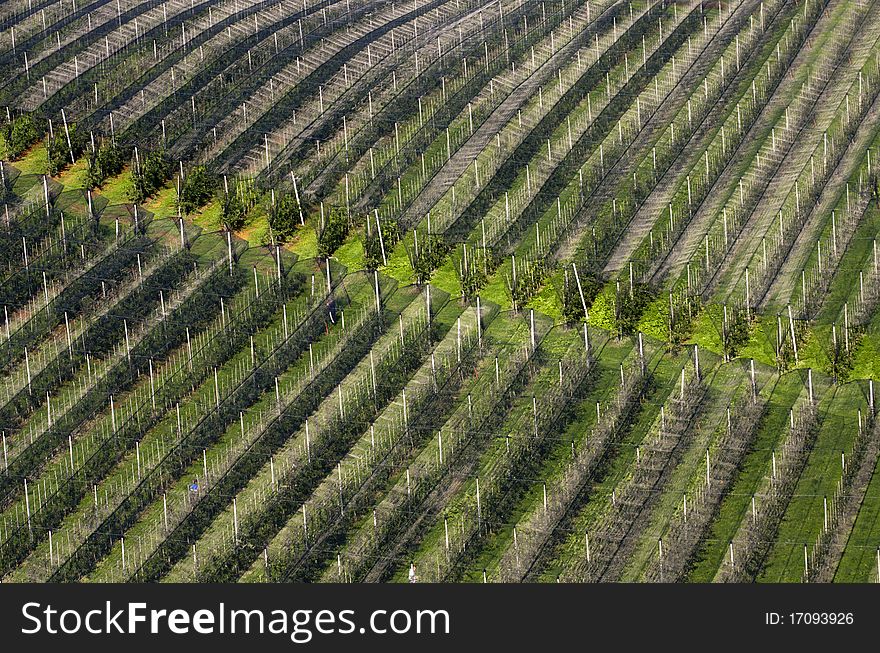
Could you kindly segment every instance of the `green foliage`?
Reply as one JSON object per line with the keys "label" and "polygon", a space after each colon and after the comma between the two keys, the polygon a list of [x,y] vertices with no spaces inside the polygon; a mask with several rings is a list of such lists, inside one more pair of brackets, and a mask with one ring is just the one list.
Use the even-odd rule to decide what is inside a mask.
{"label": "green foliage", "polygon": [[9,180],[5,174],[0,177],[0,201],[6,201],[7,197],[11,194],[11,185]]}
{"label": "green foliage", "polygon": [[478,247],[469,247],[465,245],[462,249],[462,254],[456,258],[454,265],[455,271],[464,297],[469,300],[473,300],[487,283],[490,272],[496,265],[493,255],[489,252]]}
{"label": "green foliage", "polygon": [[[57,175],[69,165],[73,163],[71,160],[71,152],[72,150],[74,160],[82,154],[83,148],[83,140],[79,133],[75,124],[70,124],[66,133],[63,126],[54,130],[54,137],[50,138],[48,148],[49,174],[53,176]],[[68,143],[68,135],[70,140]]]}
{"label": "green foliage", "polygon": [[241,229],[246,225],[247,219],[247,210],[239,194],[233,190],[233,191],[222,196],[221,219],[224,228],[228,231],[237,231]]}
{"label": "green foliage", "polygon": [[345,240],[349,230],[350,224],[344,208],[335,205],[330,207],[329,211],[325,214],[324,225],[318,236],[318,257],[327,258],[332,255]]}
{"label": "green foliage", "polygon": [[853,370],[855,361],[855,352],[864,334],[864,326],[850,326],[849,330],[848,339],[844,337],[841,326],[837,328],[837,332],[831,336],[828,348],[828,363],[825,370],[833,379],[835,383],[841,384],[848,381]]}
{"label": "green foliage", "polygon": [[469,300],[473,300],[479,293],[480,289],[485,285],[488,280],[487,269],[485,265],[481,265],[473,259],[469,260],[462,257],[458,262],[457,272],[464,297]]}
{"label": "green foliage", "polygon": [[134,165],[132,177],[132,191],[131,198],[133,202],[139,203],[143,202],[158,191],[170,176],[171,163],[163,149],[158,149],[148,153],[141,158],[140,165]]}
{"label": "green foliage", "polygon": [[618,335],[631,335],[635,333],[642,315],[646,308],[654,298],[654,293],[648,285],[640,283],[633,283],[632,287],[626,287],[622,284],[617,285],[615,296],[615,327]]}
{"label": "green foliage", "polygon": [[65,167],[71,163],[66,140],[64,133],[56,131],[54,137],[50,137],[48,141],[48,171],[51,176],[57,176]]}
{"label": "green foliage", "polygon": [[511,273],[506,276],[507,290],[515,310],[520,310],[540,289],[548,267],[544,260],[526,261],[516,261]]}
{"label": "green foliage", "polygon": [[[808,330],[806,321],[795,320],[793,325],[795,338],[797,343],[798,355],[795,355],[795,345],[792,341],[792,325],[787,315],[778,314],[767,321],[773,324],[775,345],[775,361],[778,369],[783,372],[795,367],[799,361],[799,357],[804,353],[804,342],[806,338],[812,338],[813,334]],[[837,376],[843,368],[848,366],[852,363],[845,360],[845,351],[835,351],[836,347],[829,347],[827,354],[830,365],[827,371],[833,376]],[[842,343],[837,344],[842,348]]]}
{"label": "green foliage", "polygon": [[217,184],[217,179],[215,175],[211,174],[205,166],[199,165],[191,169],[184,179],[179,191],[179,201],[182,211],[187,214],[191,213],[206,205],[213,195]]}
{"label": "green foliage", "polygon": [[283,243],[289,241],[301,225],[301,207],[294,194],[288,193],[284,194],[276,194],[274,205],[269,208],[269,224],[272,230],[276,242]]}
{"label": "green foliage", "polygon": [[[375,270],[382,266],[391,254],[391,250],[400,238],[396,224],[392,221],[387,219],[381,220],[377,225],[375,217],[367,216],[367,225],[364,232],[364,248],[365,268]],[[383,258],[383,246],[385,255]]]}
{"label": "green foliage", "polygon": [[430,234],[426,236],[417,236],[417,242],[413,242],[413,247],[408,250],[412,267],[417,279],[417,283],[421,284],[427,282],[434,271],[440,266],[451,249],[451,247],[441,236]]}
{"label": "green foliage", "polygon": [[[710,332],[701,332],[694,334],[695,327],[699,328],[700,324],[701,304],[699,297],[691,297],[684,288],[677,288],[670,292],[654,296],[644,308],[638,323],[638,329],[644,333],[665,343],[668,350],[672,352],[676,351],[694,335],[701,346],[710,346],[703,340],[710,337],[711,351],[719,351],[723,344],[723,335],[722,312],[720,306],[709,306],[704,318]],[[746,340],[748,340],[748,329],[746,329]]]}
{"label": "green foliage", "polygon": [[115,142],[105,139],[96,150],[89,155],[89,168],[87,178],[87,187],[92,188],[100,187],[105,180],[121,173],[125,164],[125,159],[119,147]]}
{"label": "green foliage", "polygon": [[238,231],[245,227],[248,223],[249,212],[257,202],[259,194],[251,181],[245,180],[230,182],[228,192],[220,191],[221,215],[221,223],[226,231]]}
{"label": "green foliage", "polygon": [[[598,294],[602,286],[601,282],[590,276],[579,275],[581,287],[579,291],[576,277],[572,270],[565,269],[561,301],[563,308],[563,316],[566,322],[570,323],[580,321],[585,317],[583,303],[589,305]],[[581,290],[583,294],[584,303],[581,300]]]}
{"label": "green foliage", "polygon": [[3,135],[5,139],[9,156],[11,160],[17,159],[41,137],[42,130],[36,118],[30,114],[23,114],[4,126],[3,131]]}
{"label": "green foliage", "polygon": [[675,351],[686,338],[683,334],[691,328],[691,320],[686,324],[681,320],[670,321],[670,303],[667,295],[660,295],[645,308],[639,321],[638,330],[644,334],[665,344],[668,351]]}
{"label": "green foliage", "polygon": [[603,329],[610,332],[615,331],[615,302],[613,285],[606,284],[596,296],[589,308],[589,324]]}
{"label": "green foliage", "polygon": [[[163,328],[148,331],[143,339],[132,346],[131,358],[119,362],[107,371],[62,420],[58,420],[34,442],[26,455],[16,459],[16,463],[25,469],[46,457],[61,442],[72,426],[106,409],[107,395],[129,387],[143,377],[154,358],[167,355],[186,340],[187,329],[201,329],[216,317],[217,296],[230,294],[237,283],[236,278],[219,268],[206,283],[202,291],[190,297],[163,322]],[[90,469],[100,478],[104,477],[144,432],[143,414],[139,411],[136,419],[124,419],[112,438],[103,440],[89,459]],[[34,522],[51,524],[76,506],[87,488],[84,484],[69,485],[69,491],[55,493],[41,507],[39,515],[34,515]],[[30,534],[21,529],[7,540],[0,564],[9,565],[19,562],[28,554],[33,541]],[[192,386],[193,377],[178,379],[173,377],[162,387],[163,396],[181,400]],[[138,308],[141,315],[147,315],[155,306],[144,297],[155,298],[157,287],[145,284],[138,294],[130,299],[129,304]],[[79,577],[87,572],[77,564],[96,555],[96,548],[100,543],[90,542],[79,557],[80,550],[68,561],[66,569],[75,568],[69,575]],[[241,340],[220,338],[215,340],[229,350],[234,344],[241,347]],[[176,267],[178,274],[190,270],[193,261],[184,259]],[[151,497],[149,488],[138,494],[137,500]],[[114,316],[117,334],[122,317]],[[151,422],[157,414],[152,412],[145,417]],[[178,462],[181,457],[169,456]],[[168,287],[167,281],[158,287]],[[0,490],[7,491],[5,483]]]}
{"label": "green foliage", "polygon": [[733,309],[728,308],[727,323],[722,332],[724,352],[728,359],[734,358],[739,350],[748,343],[750,335],[750,327],[746,312],[743,307],[738,307]]}

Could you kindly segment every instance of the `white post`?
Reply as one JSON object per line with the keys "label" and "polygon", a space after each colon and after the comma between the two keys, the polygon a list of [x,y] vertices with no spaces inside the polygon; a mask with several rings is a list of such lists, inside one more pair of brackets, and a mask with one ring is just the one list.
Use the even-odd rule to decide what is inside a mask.
{"label": "white post", "polygon": [[826,495],[823,499],[823,518],[824,530],[827,534],[828,528],[828,501]]}
{"label": "white post", "polygon": [[536,348],[536,336],[535,331],[534,310],[530,309],[531,345],[533,352]]}
{"label": "white post", "polygon": [[234,537],[234,541],[237,547],[239,541],[238,513],[237,510],[237,500],[234,496],[233,501],[233,515]]}
{"label": "white post", "polygon": [[574,274],[578,290],[579,296],[585,316],[585,319],[588,320],[589,316],[588,310],[583,292],[581,283],[577,269],[576,264],[572,261],[572,267]]}
{"label": "white post", "polygon": [[477,326],[478,338],[478,346],[481,351],[482,349],[482,327],[480,298],[478,295],[476,298]]}
{"label": "white post", "polygon": [[[377,316],[381,314],[381,306],[380,293],[378,281],[378,272],[374,270],[374,284],[375,292],[376,310]],[[328,276],[329,274],[329,261],[328,263]]]}
{"label": "white post", "polygon": [[706,478],[707,488],[711,486],[710,473],[710,453],[707,447],[705,456],[706,468]]}
{"label": "white post", "polygon": [[24,482],[24,491],[26,507],[26,513],[28,524],[29,531],[31,530],[30,505],[27,479],[25,477]]}

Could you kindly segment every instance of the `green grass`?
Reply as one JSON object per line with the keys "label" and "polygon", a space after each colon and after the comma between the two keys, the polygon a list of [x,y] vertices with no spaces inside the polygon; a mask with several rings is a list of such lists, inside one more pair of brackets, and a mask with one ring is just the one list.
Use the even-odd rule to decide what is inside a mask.
{"label": "green grass", "polygon": [[364,251],[363,243],[357,235],[354,234],[349,236],[343,244],[335,252],[334,257],[350,272],[361,270],[365,268]]}
{"label": "green grass", "polygon": [[776,366],[776,354],[775,350],[776,336],[776,326],[775,316],[756,316],[750,325],[749,339],[739,352],[739,357],[750,359],[774,367]]}
{"label": "green grass", "polygon": [[548,279],[541,289],[527,304],[527,308],[532,308],[537,311],[552,318],[555,322],[560,323],[563,321],[563,307],[561,299],[564,273],[561,269],[554,275]]}
{"label": "green grass", "polygon": [[119,175],[105,180],[103,184],[99,190],[100,194],[107,198],[110,204],[123,204],[131,202],[133,190],[133,177],[130,170],[127,166]]}
{"label": "green grass", "polygon": [[498,305],[507,310],[512,309],[512,303],[504,274],[499,269],[495,274],[491,276],[488,282],[481,291],[481,297]]}
{"label": "green grass", "polygon": [[804,391],[804,385],[800,373],[794,372],[781,376],[767,392],[768,402],[761,420],[753,447],[744,460],[738,478],[721,504],[717,516],[697,554],[695,563],[687,579],[692,582],[711,582],[721,565],[729,543],[733,538],[749,508],[752,495],[756,492],[767,472],[773,450],[782,440],[788,428],[790,410]]}
{"label": "green grass", "polygon": [[[498,314],[490,310],[487,317],[490,321],[484,332],[484,350],[475,373],[466,377],[463,384],[456,390],[454,403],[456,413],[449,416],[442,428],[448,429],[461,422],[461,415],[468,410],[468,404],[462,400],[471,394],[479,401],[492,394],[495,387],[494,366],[495,355],[503,360],[528,342],[529,327],[526,321],[507,314]],[[374,505],[379,511],[388,504],[389,496],[405,488],[405,468],[422,467],[437,459],[439,447],[437,439],[429,438],[419,449],[413,450],[406,463],[402,463],[389,478],[378,495]],[[347,546],[371,536],[373,525],[371,512],[366,512],[348,531],[346,539]],[[435,318],[444,322],[439,325],[442,332],[447,333],[463,310],[458,302],[448,302]],[[335,560],[326,567],[324,577],[335,576],[336,565]],[[468,455],[474,455],[472,449]]]}
{"label": "green grass", "polygon": [[588,490],[588,500],[571,521],[570,535],[557,546],[553,559],[542,571],[540,581],[553,582],[572,564],[583,556],[584,540],[583,534],[592,528],[610,504],[612,494],[631,469],[636,457],[636,450],[659,417],[661,407],[674,389],[684,362],[683,358],[660,354],[649,365],[654,378],[651,389],[643,399],[641,406],[619,444],[612,452],[607,465]]}
{"label": "green grass", "polygon": [[615,306],[615,285],[609,281],[595,297],[592,304],[589,309],[589,321],[591,325],[610,331],[616,331]]}
{"label": "green grass", "polygon": [[880,379],[880,334],[875,329],[863,337],[860,342],[854,353],[853,368],[850,374],[850,378],[857,379]]}
{"label": "green grass", "polygon": [[383,268],[383,272],[402,283],[412,283],[414,279],[414,272],[407,252],[403,241],[400,241],[387,258],[389,264]]}
{"label": "green grass", "polygon": [[[538,472],[534,475],[536,479],[547,479],[548,492],[553,492],[554,484],[564,473],[571,458],[571,442],[580,450],[596,423],[596,402],[604,405],[615,396],[619,380],[619,366],[633,349],[631,343],[608,340],[597,359],[599,368],[586,397],[578,403],[569,424],[558,437],[558,443],[542,463]],[[496,569],[502,555],[513,543],[513,527],[536,510],[543,509],[543,484],[535,481],[513,510],[510,517],[501,528],[488,534],[480,543],[481,550],[464,574],[463,580],[467,582],[481,582],[483,569],[492,572]]]}
{"label": "green grass", "polygon": [[[221,467],[227,453],[227,447],[231,447],[233,442],[241,437],[240,423],[234,419],[207,449],[206,454],[209,465]],[[126,534],[132,540],[161,524],[163,512],[162,499],[156,499],[149,505]],[[243,413],[247,430],[256,427],[275,404],[275,392],[271,389],[262,393]],[[192,478],[203,478],[203,462],[198,456],[194,456],[187,470],[173,481],[168,493],[169,499],[183,495]],[[301,382],[309,368],[310,360],[308,352],[303,352],[297,360],[292,362],[278,377],[280,386],[297,387],[297,381]],[[93,573],[84,580],[99,581],[115,578],[116,568],[121,556],[121,547],[117,544],[108,556],[99,562]],[[210,409],[214,390],[213,378],[209,375],[186,402],[197,407],[193,410],[204,412]],[[218,374],[221,384],[229,380],[242,365],[250,359],[250,350],[246,347],[240,350],[221,367]],[[268,343],[278,336],[280,326],[283,321],[282,312],[278,310],[269,326],[264,327],[253,338],[261,344],[264,340]],[[328,331],[315,340],[316,347],[341,337],[341,329],[328,327]],[[358,299],[369,300],[372,291],[370,285],[362,282],[353,291]],[[289,308],[304,303],[305,294],[289,303]],[[172,412],[168,420],[173,422],[176,417]],[[202,402],[194,401],[202,395]]]}
{"label": "green grass", "polygon": [[308,258],[314,258],[318,255],[317,242],[317,234],[311,227],[307,226],[300,229],[286,246],[290,250],[297,254],[299,258],[303,259]]}
{"label": "green grass", "polygon": [[693,481],[696,477],[701,482],[705,475],[704,456],[718,432],[717,427],[724,423],[728,403],[745,382],[742,365],[734,363],[718,366],[711,373],[711,378],[706,380],[708,388],[697,420],[685,436],[685,450],[681,463],[674,468],[654,509],[651,516],[640,515],[639,520],[650,519],[639,539],[639,545],[621,576],[622,582],[636,582],[641,578],[657,554],[657,541],[665,536],[683,502],[683,497],[693,486]]}
{"label": "green grass", "polygon": [[759,582],[800,582],[803,571],[803,547],[806,543],[811,549],[822,528],[824,519],[823,496],[831,499],[842,473],[841,462],[841,451],[849,454],[858,429],[857,420],[857,410],[866,406],[862,389],[858,384],[852,383],[838,388],[832,397],[815,443],[778,530],[776,541],[769,554],[762,572],[758,578]]}
{"label": "green grass", "polygon": [[834,582],[852,583],[857,582],[880,582],[880,568],[877,564],[877,551],[880,547],[880,461],[879,459],[867,488],[866,493],[834,578]]}
{"label": "green grass", "polygon": [[38,141],[18,160],[14,164],[16,168],[20,170],[21,174],[37,174],[42,175],[48,173],[48,152],[44,141]]}
{"label": "green grass", "polygon": [[247,218],[247,223],[244,228],[237,232],[236,235],[250,243],[253,246],[258,246],[273,242],[269,222],[269,218],[266,206],[262,203],[257,203],[249,212]]}
{"label": "green grass", "polygon": [[431,285],[441,289],[455,297],[460,297],[462,292],[457,272],[455,269],[455,261],[449,256],[444,264],[437,269],[433,274],[431,278]]}
{"label": "green grass", "polygon": [[209,232],[221,230],[223,228],[222,221],[222,208],[220,202],[214,199],[207,205],[195,213],[189,216],[192,222]]}
{"label": "green grass", "polygon": [[172,186],[165,186],[154,196],[150,198],[144,203],[144,207],[149,211],[157,218],[176,218],[178,214],[176,189]]}
{"label": "green grass", "polygon": [[56,178],[59,182],[63,184],[66,191],[71,190],[87,189],[88,166],[88,162],[86,158],[82,157],[73,164],[64,169]]}

